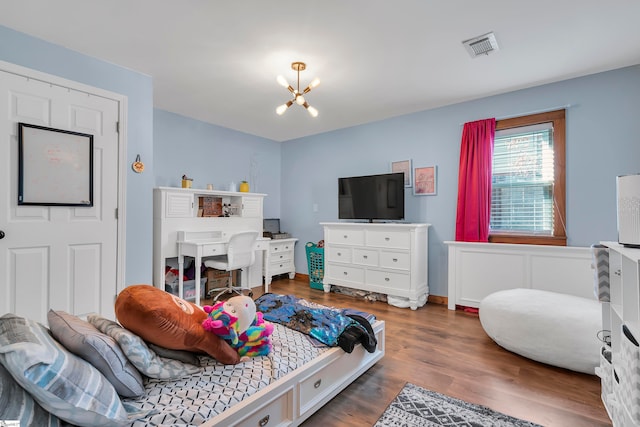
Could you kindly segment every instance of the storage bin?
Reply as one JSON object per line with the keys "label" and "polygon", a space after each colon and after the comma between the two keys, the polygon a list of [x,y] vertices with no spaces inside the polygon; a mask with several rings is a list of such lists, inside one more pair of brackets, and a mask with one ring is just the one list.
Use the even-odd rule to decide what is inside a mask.
{"label": "storage bin", "polygon": [[[188,300],[195,300],[195,280],[188,280],[183,282],[183,299]],[[170,284],[165,284],[165,290],[170,293],[174,295],[179,296],[179,285],[178,281],[175,281]],[[205,287],[207,280],[206,276],[205,278],[201,278],[200,291],[200,297],[201,299],[205,298]]]}
{"label": "storage bin", "polygon": [[314,242],[308,242],[306,245],[306,251],[310,284],[310,288],[323,290],[324,264],[324,247],[318,247]]}
{"label": "storage bin", "polygon": [[600,366],[596,368],[596,373],[601,379],[601,395],[603,403],[607,404],[607,400],[613,395],[613,370],[611,358],[612,358],[612,354],[610,348],[606,346],[602,346],[600,354]]}
{"label": "storage bin", "polygon": [[640,347],[637,340],[627,326],[623,323],[621,338],[621,361],[619,365],[616,362],[616,369],[619,379],[619,389],[616,398],[628,413],[635,424],[640,423]]}

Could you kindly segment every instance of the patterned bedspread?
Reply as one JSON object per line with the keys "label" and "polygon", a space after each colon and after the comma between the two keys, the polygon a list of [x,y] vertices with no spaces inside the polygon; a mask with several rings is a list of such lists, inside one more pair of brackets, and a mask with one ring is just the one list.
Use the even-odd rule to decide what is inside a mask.
{"label": "patterned bedspread", "polygon": [[306,335],[278,324],[274,324],[274,331],[270,338],[273,348],[268,356],[254,358],[249,361],[235,365],[223,365],[208,356],[200,356],[202,367],[201,372],[176,381],[167,381],[147,379],[145,385],[147,396],[137,399],[123,399],[124,402],[143,409],[155,410],[154,414],[133,423],[131,427],[156,426],[178,427],[199,425],[222,412],[285,375],[317,357],[330,347],[314,345]]}

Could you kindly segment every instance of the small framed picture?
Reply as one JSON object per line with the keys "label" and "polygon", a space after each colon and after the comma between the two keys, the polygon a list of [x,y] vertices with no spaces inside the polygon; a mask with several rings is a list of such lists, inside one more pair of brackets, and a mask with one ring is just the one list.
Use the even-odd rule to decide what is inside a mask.
{"label": "small framed picture", "polygon": [[412,187],[412,162],[409,158],[409,160],[397,161],[391,163],[391,173],[397,173],[401,172],[404,173],[404,187]]}
{"label": "small framed picture", "polygon": [[429,166],[425,167],[415,168],[414,175],[414,195],[436,195],[436,166]]}

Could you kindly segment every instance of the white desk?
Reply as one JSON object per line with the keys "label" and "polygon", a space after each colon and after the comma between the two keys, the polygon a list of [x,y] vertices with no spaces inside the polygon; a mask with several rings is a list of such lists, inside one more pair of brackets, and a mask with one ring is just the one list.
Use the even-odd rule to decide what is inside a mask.
{"label": "white desk", "polygon": [[[197,231],[193,232],[185,231],[179,231],[177,236],[178,254],[179,276],[179,297],[183,299],[183,283],[184,257],[189,256],[194,258],[195,273],[195,304],[200,306],[200,289],[201,269],[202,259],[207,257],[214,256],[223,255],[227,253],[227,244],[231,233],[220,231]],[[243,269],[243,273],[241,278],[242,284],[251,287],[256,284],[251,283],[250,278],[252,269],[257,268],[255,263],[247,269]],[[270,239],[259,237],[256,243],[254,250],[259,251],[264,251],[268,249]],[[262,284],[262,276],[260,270],[260,284]],[[257,267],[261,270],[261,266]]]}

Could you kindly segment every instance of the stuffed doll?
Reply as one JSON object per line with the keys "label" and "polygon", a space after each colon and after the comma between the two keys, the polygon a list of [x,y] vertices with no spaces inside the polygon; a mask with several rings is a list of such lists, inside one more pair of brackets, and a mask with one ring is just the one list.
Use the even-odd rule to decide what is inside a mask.
{"label": "stuffed doll", "polygon": [[203,306],[204,311],[209,314],[202,324],[204,329],[227,341],[238,353],[240,357],[254,357],[268,354],[271,348],[269,337],[273,331],[273,325],[263,320],[262,313],[256,311],[255,302],[248,296],[236,296],[224,301],[219,302],[212,306]]}

